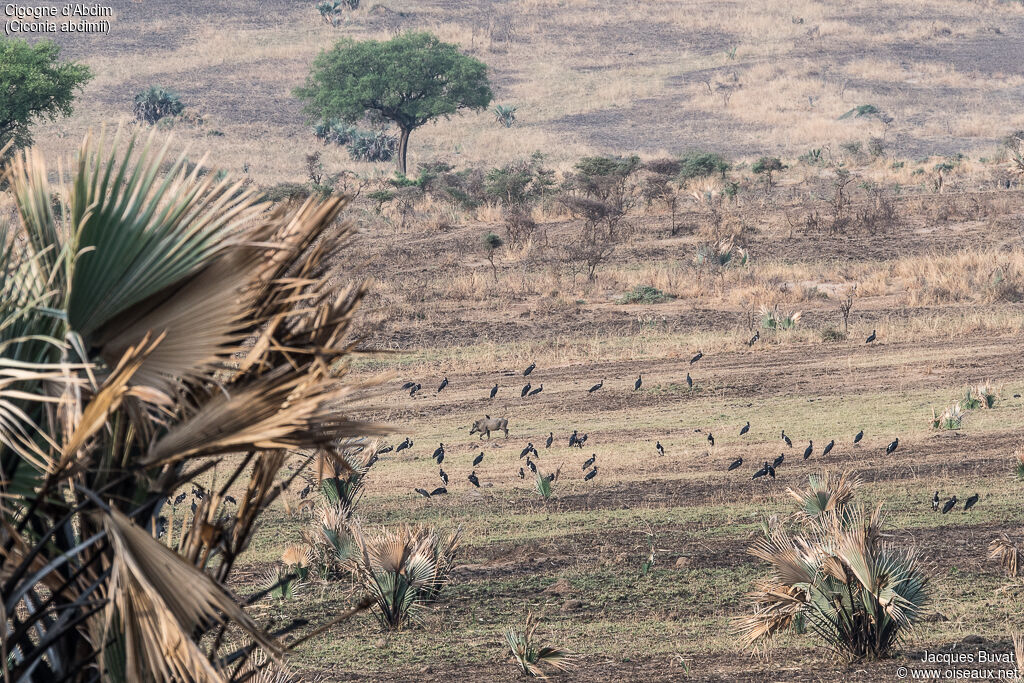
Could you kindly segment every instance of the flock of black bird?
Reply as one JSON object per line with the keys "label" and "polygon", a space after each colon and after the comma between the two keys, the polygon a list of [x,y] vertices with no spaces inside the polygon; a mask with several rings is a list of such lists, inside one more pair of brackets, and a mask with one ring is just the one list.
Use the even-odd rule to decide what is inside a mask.
{"label": "flock of black bird", "polygon": [[[775,480],[777,468],[785,461],[785,454],[781,454],[771,462],[765,460],[752,476],[753,481],[765,477]],[[537,473],[536,464],[531,460],[530,454],[539,459],[539,453],[530,441],[520,454],[520,460],[526,457],[526,465],[532,472]],[[596,453],[583,463],[582,468],[585,472],[584,481],[591,481],[597,474]],[[583,448],[588,436],[574,429],[568,440],[569,447]],[[481,452],[472,462],[473,470],[467,478],[476,487],[481,487],[475,469],[483,460],[485,453]],[[535,389],[528,381],[519,394],[523,398],[536,395],[543,391],[543,383]],[[412,395],[421,390],[421,383],[407,382],[401,386]],[[942,507],[942,513],[947,514],[959,501],[954,494]],[[445,486],[428,493],[425,489],[417,488],[417,492],[427,497],[447,493]],[[978,494],[974,494],[964,502],[964,512],[970,510],[979,500]],[[899,437],[895,439],[886,446],[885,452],[887,456],[895,452],[899,446]],[[740,456],[728,465],[727,471],[733,471],[742,467],[744,460]],[[833,438],[822,448],[821,455],[826,457],[837,444]],[[803,454],[804,461],[814,454],[813,440],[809,440]],[[433,455],[439,466],[444,457],[444,448],[442,443]],[[603,388],[605,380],[603,379],[586,390],[591,394]],[[407,438],[397,447],[396,452],[412,447],[413,441]],[[782,429],[781,438],[787,447],[793,448],[792,439]],[[748,420],[739,431],[740,436],[747,435],[752,427]],[[699,351],[688,361],[691,366],[703,358],[703,352]],[[865,436],[862,429],[853,438],[853,445],[857,446]],[[634,380],[634,392],[643,386],[642,373]],[[537,368],[534,361],[522,373],[524,377],[528,376]],[[655,448],[660,457],[665,455],[665,450],[661,442],[657,440]],[[438,394],[448,386],[450,380],[445,376],[438,388]],[[939,511],[939,497],[937,491],[932,502],[933,511]],[[489,394],[489,399],[493,399],[499,391],[499,384],[495,383]],[[552,431],[546,439],[545,448],[550,448],[555,438]],[[714,447],[715,439],[710,431],[706,437],[710,447]],[[869,344],[876,340],[876,329],[864,341]],[[753,346],[760,338],[756,331],[747,346]],[[688,371],[686,378],[688,388],[693,389],[693,379]],[[446,487],[448,483],[447,474],[441,469],[440,475]],[[520,467],[518,473],[520,479],[525,479],[525,469]],[[551,480],[558,475],[548,475]]]}

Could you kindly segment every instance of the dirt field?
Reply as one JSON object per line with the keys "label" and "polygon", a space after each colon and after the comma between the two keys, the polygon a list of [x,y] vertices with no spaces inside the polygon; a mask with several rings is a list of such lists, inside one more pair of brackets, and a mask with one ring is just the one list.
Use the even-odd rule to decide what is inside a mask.
{"label": "dirt field", "polygon": [[[501,681],[519,679],[501,634],[505,626],[539,614],[541,638],[579,654],[579,681],[886,681],[930,651],[1010,653],[1024,613],[1024,585],[987,558],[988,544],[1004,532],[1024,544],[1024,483],[1013,476],[1014,450],[1024,445],[1024,192],[997,145],[1011,131],[1024,129],[1024,4],[998,1],[828,2],[445,0],[366,2],[339,29],[322,24],[312,2],[115,1],[114,27],[108,36],[57,37],[67,56],[88,63],[96,73],[69,119],[38,126],[36,137],[44,152],[62,152],[87,129],[130,117],[133,95],[149,85],[173,86],[205,123],[169,127],[182,146],[261,186],[306,181],[305,155],[320,149],[328,172],[348,170],[384,184],[392,165],[351,163],[342,149],[320,148],[292,95],[318,52],[342,37],[383,38],[408,29],[430,30],[488,63],[498,102],[520,106],[517,126],[499,129],[489,112],[458,117],[414,132],[409,164],[444,159],[459,169],[488,168],[544,150],[551,168],[564,173],[585,153],[640,154],[646,160],[701,149],[722,153],[734,163],[727,179],[680,188],[679,231],[664,206],[638,201],[623,217],[623,237],[592,279],[568,271],[565,248],[578,239],[581,222],[553,202],[532,207],[544,235],[502,247],[493,268],[479,246],[485,232],[506,236],[503,209],[489,203],[466,210],[423,196],[406,219],[361,197],[345,214],[358,227],[346,279],[372,282],[359,322],[363,351],[352,363],[355,379],[389,379],[360,406],[361,416],[394,426],[389,445],[411,437],[413,448],[385,454],[371,469],[356,514],[365,526],[418,523],[463,533],[453,580],[409,629],[386,636],[368,613],[309,641],[289,660],[294,671],[313,681]],[[787,633],[756,655],[739,647],[730,620],[750,611],[745,596],[765,567],[746,552],[766,516],[792,511],[788,491],[824,469],[859,473],[858,501],[883,504],[894,541],[921,550],[935,596],[926,616],[893,660],[846,663],[822,647],[812,634]],[[291,601],[258,600],[250,610],[270,631],[300,618],[318,625],[348,607],[359,592],[350,582],[313,579]],[[266,520],[230,586],[242,596],[256,590],[311,521],[280,506]],[[849,228],[836,233],[808,227],[813,212],[825,212],[838,168],[853,172]],[[999,389],[994,408],[968,411],[959,430],[934,430],[931,418],[986,381]],[[749,254],[749,262],[707,272],[694,264],[700,249],[730,236]],[[559,472],[550,500],[541,499],[519,453],[532,442],[543,473]],[[789,165],[773,187],[752,173],[749,161],[764,154],[778,155]],[[468,427],[482,416],[508,417],[510,434],[481,441]],[[449,494],[426,499],[413,490],[441,486],[431,453],[443,441]],[[971,512],[932,513],[933,492],[943,498],[981,495]],[[766,329],[759,308],[801,313],[793,330]],[[867,103],[894,116],[890,124],[838,116]],[[622,303],[622,296],[645,285],[666,295],[661,303]],[[882,136],[886,152],[871,159],[842,148]],[[775,480],[750,478],[763,462],[786,454]],[[864,217],[884,200],[897,216],[880,227]],[[810,148],[824,149],[830,167],[797,161]],[[585,482],[581,464],[594,455],[599,474]],[[847,330],[838,305],[855,292]],[[581,450],[567,445],[573,430],[589,437]],[[414,398],[399,388],[408,380],[424,386]],[[724,200],[725,181],[735,182],[735,197]],[[542,393],[519,397],[527,381]]]}
{"label": "dirt field", "polygon": [[[1021,442],[1024,372],[1020,367],[1022,303],[907,305],[908,292],[857,297],[847,340],[824,342],[818,332],[839,322],[835,296],[798,303],[805,314],[797,331],[765,332],[751,349],[744,306],[728,304],[728,289],[649,305],[617,305],[609,277],[570,293],[571,309],[538,313],[536,296],[522,296],[506,304],[494,292],[461,302],[443,297],[444,286],[464,270],[490,271],[485,261],[438,264],[454,245],[476,237],[483,226],[467,225],[429,239],[412,232],[399,239],[412,258],[385,257],[376,272],[385,291],[416,299],[420,315],[393,317],[367,332],[367,346],[393,349],[394,353],[357,362],[357,377],[395,372],[367,415],[398,426],[393,443],[412,437],[413,449],[385,455],[372,469],[358,515],[368,524],[413,521],[464,532],[459,567],[441,602],[426,609],[418,626],[384,639],[369,616],[318,639],[296,655],[295,668],[334,680],[513,680],[500,632],[532,609],[542,615],[544,637],[583,655],[575,680],[888,680],[927,650],[1011,651],[1009,636],[1024,606],[1020,586],[986,558],[988,543],[1003,531],[1019,536],[1024,517],[1020,504],[1021,484],[1012,477],[1012,452]],[[893,660],[870,664],[838,662],[808,636],[787,635],[762,657],[741,652],[730,632],[730,619],[747,609],[743,599],[761,565],[745,552],[763,517],[791,509],[786,491],[822,469],[857,471],[865,483],[857,495],[868,503],[884,502],[894,539],[920,549],[934,581],[935,600],[927,618]],[[820,287],[843,289],[843,260],[870,270],[896,259],[928,258],[944,245],[910,218],[886,242],[899,247],[863,256],[872,239],[856,233],[847,239],[787,235],[784,228],[766,228],[750,241],[752,252],[771,254],[771,270],[834,272]],[[352,597],[348,587],[312,582],[294,603],[258,606],[275,620],[326,618]],[[663,238],[655,216],[637,218],[651,237],[631,241],[619,266],[650,267],[688,252],[699,237]],[[272,565],[308,522],[282,515],[270,522],[238,581],[241,587]],[[970,411],[959,431],[932,430],[930,416],[961,396],[964,387],[988,380],[1001,386],[994,409]],[[1011,252],[1019,251],[1016,233],[953,221],[940,234]],[[542,472],[562,471],[550,500],[541,500],[531,479],[519,480],[520,452],[529,441],[539,448]],[[511,434],[482,441],[467,433],[471,421],[486,414],[509,417]],[[932,514],[929,500],[936,489],[943,498],[981,493],[979,505],[968,513]],[[429,455],[444,442],[450,495],[426,500],[412,490],[441,485]],[[367,228],[353,252],[389,254],[396,235]],[[775,481],[751,481],[752,471],[781,453],[787,455]],[[544,277],[544,258],[502,264],[527,279]],[[364,316],[372,321],[401,306],[383,295],[370,302]],[[584,482],[580,464],[595,453],[600,473]],[[413,399],[398,387],[407,380],[421,381],[424,390]],[[481,489],[466,481],[474,455],[486,454],[476,469]],[[589,435],[583,450],[566,446],[573,429]],[[535,397],[519,398],[525,382],[545,388]],[[640,574],[652,540],[655,548],[654,569]],[[809,439],[817,450],[806,462],[800,457]],[[900,448],[888,457],[884,447],[898,435]],[[833,438],[837,446],[824,458],[820,449]],[[733,473],[726,466],[740,456],[745,464]],[[795,444],[788,449],[779,437],[783,428]],[[534,360],[538,367],[524,380],[522,370]],[[1019,199],[1015,204],[1003,217],[1020,216]],[[874,328],[878,341],[863,343]],[[690,364],[699,347],[705,357]]]}

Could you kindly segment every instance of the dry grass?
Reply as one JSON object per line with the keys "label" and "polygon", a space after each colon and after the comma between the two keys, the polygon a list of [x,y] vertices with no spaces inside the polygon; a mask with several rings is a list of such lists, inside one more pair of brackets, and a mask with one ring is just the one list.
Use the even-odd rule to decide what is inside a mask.
{"label": "dry grass", "polygon": [[[201,129],[179,131],[182,137],[237,170],[248,164],[250,175],[260,184],[301,180],[302,157],[317,146],[290,91],[302,81],[316,53],[339,38],[383,39],[400,30],[429,30],[487,62],[494,77],[496,101],[519,106],[519,123],[509,130],[495,126],[489,113],[469,114],[422,128],[412,139],[412,162],[445,157],[459,164],[499,164],[544,149],[555,168],[567,168],[575,158],[596,151],[678,152],[695,143],[742,157],[753,153],[748,144],[794,156],[806,150],[878,134],[882,126],[875,119],[836,120],[854,105],[870,102],[895,116],[889,139],[909,139],[913,148],[939,146],[952,135],[967,140],[973,149],[984,149],[1021,123],[1016,98],[1024,79],[1018,64],[996,62],[1024,18],[1020,5],[1005,2],[973,3],[968,14],[957,0],[890,3],[881,14],[875,2],[845,3],[841,9],[803,0],[783,6],[767,0],[739,4],[710,0],[681,5],[670,0],[635,3],[605,3],[594,0],[519,0],[510,4],[479,0],[457,6],[398,0],[352,11],[342,30],[323,25],[310,3],[269,7],[266,21],[237,25],[178,15],[174,5],[160,13],[160,1],[146,13],[121,12],[115,26],[119,34],[155,37],[129,46],[84,38],[68,46],[96,72],[70,120],[40,126],[38,141],[50,153],[89,128],[129,117],[131,96],[148,84],[173,85],[208,121]],[[993,60],[963,59],[950,64],[923,50],[919,58],[903,46],[913,43],[954,50],[960,42],[992,46]],[[354,163],[342,153],[327,161],[366,174],[391,173],[388,165]],[[728,124],[700,128],[700,121],[719,119]],[[849,62],[826,56],[856,54]]]}

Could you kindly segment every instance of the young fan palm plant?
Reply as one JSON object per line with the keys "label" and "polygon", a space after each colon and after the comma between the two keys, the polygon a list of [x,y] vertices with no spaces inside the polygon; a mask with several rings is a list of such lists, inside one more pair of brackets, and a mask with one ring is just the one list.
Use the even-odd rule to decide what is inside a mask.
{"label": "young fan palm plant", "polygon": [[504,632],[506,642],[521,672],[528,677],[548,678],[548,672],[568,672],[575,666],[575,658],[567,651],[556,647],[542,646],[537,642],[536,633],[539,623],[536,617],[530,612],[522,629],[509,625]]}
{"label": "young fan palm plant", "polygon": [[454,563],[455,552],[459,543],[460,531],[445,537],[423,527],[403,525],[393,530],[382,529],[378,534],[367,534],[357,525],[352,525],[351,530],[356,548],[352,555],[350,569],[374,600],[381,626],[389,630],[402,629],[413,615],[416,608],[426,602],[435,599],[447,580]]}
{"label": "young fan palm plant", "polygon": [[[348,229],[333,226],[345,200],[334,198],[270,212],[254,192],[213,174],[187,173],[185,156],[165,165],[168,147],[156,148],[149,142],[86,139],[74,164],[67,193],[55,193],[41,154],[30,150],[15,158],[6,172],[20,219],[16,226],[0,226],[0,578],[3,679],[61,681],[85,670],[107,680],[229,680],[257,646],[278,663],[286,648],[272,634],[264,633],[223,585],[251,539],[260,515],[310,462],[291,472],[282,469],[289,449],[332,449],[341,438],[380,431],[346,417],[344,407],[361,388],[346,381],[347,330],[364,289],[337,290],[331,282]],[[171,494],[201,478],[207,494],[197,501],[192,521],[175,541],[158,542],[161,512]],[[227,653],[223,637],[229,626],[247,640]],[[230,516],[218,513],[230,487],[238,501]]]}
{"label": "young fan palm plant", "polygon": [[[845,502],[833,494],[826,505],[812,504],[815,514],[798,516],[796,529],[778,525],[751,547],[749,553],[771,565],[769,575],[756,582],[751,598],[754,609],[752,614],[738,618],[734,622],[743,643],[748,646],[781,631],[793,628],[801,621],[833,650],[851,659],[885,657],[903,640],[921,615],[928,600],[928,580],[918,563],[915,551],[895,547],[884,540],[881,530],[881,506],[868,514],[860,504]],[[806,502],[822,499],[808,491]]]}

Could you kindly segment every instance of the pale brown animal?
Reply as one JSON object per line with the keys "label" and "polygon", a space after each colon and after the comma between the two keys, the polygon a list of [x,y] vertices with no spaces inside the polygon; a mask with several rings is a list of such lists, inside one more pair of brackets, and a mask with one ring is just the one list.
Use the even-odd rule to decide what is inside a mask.
{"label": "pale brown animal", "polygon": [[503,431],[506,439],[508,436],[508,420],[504,418],[492,418],[488,415],[483,418],[476,420],[473,424],[469,434],[479,433],[481,439],[486,435],[489,440],[491,431]]}

